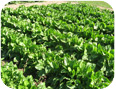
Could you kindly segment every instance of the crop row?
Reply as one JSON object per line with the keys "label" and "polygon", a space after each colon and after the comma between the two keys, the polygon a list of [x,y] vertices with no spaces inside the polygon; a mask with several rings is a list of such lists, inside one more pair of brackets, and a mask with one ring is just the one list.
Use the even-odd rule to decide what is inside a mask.
{"label": "crop row", "polygon": [[[4,83],[11,87],[14,88],[39,88],[42,84],[44,88],[99,88],[103,88],[109,85],[113,78],[114,72],[114,18],[113,20],[114,15],[112,11],[106,10],[101,10],[98,8],[84,4],[73,4],[67,3],[58,5],[56,4],[45,6],[36,6],[38,5],[27,7],[21,6],[15,10],[8,8],[3,9],[1,17],[2,23],[1,22],[2,27],[1,34],[1,46],[2,57],[3,61],[7,60],[11,62],[10,64],[17,65],[17,67],[14,71],[18,72],[20,78],[20,72],[16,69],[21,68],[25,69],[21,75],[25,74],[22,78],[27,78],[28,80],[28,75],[32,75],[31,82],[32,82],[30,86],[27,84],[22,84],[21,87],[17,85],[15,86],[8,85],[9,79],[8,83],[4,80],[8,78],[6,73],[4,73],[6,69],[4,68],[8,65],[2,67],[2,75]],[[33,84],[35,81],[37,85]],[[17,74],[13,74],[14,76]]]}

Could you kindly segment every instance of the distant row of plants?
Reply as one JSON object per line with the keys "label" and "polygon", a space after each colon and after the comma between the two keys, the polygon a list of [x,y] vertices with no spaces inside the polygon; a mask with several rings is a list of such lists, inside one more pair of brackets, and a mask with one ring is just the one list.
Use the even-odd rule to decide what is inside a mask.
{"label": "distant row of plants", "polygon": [[9,3],[5,5],[9,5],[12,4],[16,4],[29,3],[40,2],[44,2],[42,1],[9,1],[11,2],[7,2]]}

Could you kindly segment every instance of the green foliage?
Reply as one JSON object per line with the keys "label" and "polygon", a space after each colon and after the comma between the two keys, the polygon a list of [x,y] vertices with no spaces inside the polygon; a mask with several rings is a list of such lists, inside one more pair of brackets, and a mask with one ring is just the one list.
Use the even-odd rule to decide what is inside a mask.
{"label": "green foliage", "polygon": [[[55,4],[46,6],[42,5],[41,7],[36,5],[28,7],[22,6],[14,10],[10,8],[6,8],[2,10],[1,19],[2,23],[1,34],[1,46],[2,57],[3,61],[8,60],[13,62],[11,68],[14,68],[13,63],[17,65],[18,68],[22,68],[24,69],[21,80],[26,77],[26,82],[20,88],[36,88],[45,89],[52,88],[65,89],[63,88],[72,89],[95,89],[104,88],[108,86],[111,82],[113,78],[114,72],[114,12],[107,10],[101,10],[98,8],[84,4],[76,4],[64,3],[59,5]],[[10,80],[12,76],[16,76],[15,74],[8,76],[7,72],[6,74],[2,76],[3,82],[10,87],[14,88],[18,88],[19,85],[14,83],[14,80]],[[34,78],[32,79],[30,87],[28,87],[28,80],[27,80],[29,74]],[[17,71],[19,75],[16,77],[20,77],[20,71],[12,69],[12,73]],[[2,73],[3,75],[5,72],[5,67],[7,67],[7,64],[1,68],[3,68]],[[36,86],[31,85],[36,81]],[[5,82],[6,78],[10,82]],[[6,71],[11,72],[11,69],[9,69]],[[24,73],[27,77],[23,76]],[[5,77],[10,77],[8,78]]]}
{"label": "green foliage", "polygon": [[112,9],[111,5],[104,1],[78,1],[78,3],[83,3],[95,6],[98,6],[106,8],[111,8]]}
{"label": "green foliage", "polygon": [[2,75],[1,73],[1,77],[3,81],[5,84],[6,85],[10,87],[10,88],[21,89],[35,89],[36,88],[36,84],[35,86],[33,78],[31,75],[26,77],[23,75],[23,72],[18,70],[16,65],[14,65],[11,61],[10,63],[6,63],[3,67],[2,65],[1,71]]}
{"label": "green foliage", "polygon": [[44,2],[42,1],[23,1],[19,0],[21,1],[13,1],[7,2],[9,3],[5,5],[7,5],[14,4],[18,4],[27,3],[31,3],[40,2]]}

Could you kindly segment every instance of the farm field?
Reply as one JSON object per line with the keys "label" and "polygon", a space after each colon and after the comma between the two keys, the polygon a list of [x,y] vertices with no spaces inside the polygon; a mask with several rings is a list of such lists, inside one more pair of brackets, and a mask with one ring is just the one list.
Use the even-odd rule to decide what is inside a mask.
{"label": "farm field", "polygon": [[103,8],[108,8],[112,9],[112,7],[107,3],[103,1],[78,1],[78,3],[82,3],[91,5],[96,6],[105,7]]}
{"label": "farm field", "polygon": [[1,70],[1,77],[5,85],[11,88],[20,89],[97,89],[104,88],[111,84],[114,76],[114,12],[109,10],[103,10],[94,6],[86,4],[79,4],[64,3],[60,4],[42,5],[41,6],[35,5],[28,7],[26,7],[23,5],[15,9],[9,8],[3,8],[1,16],[1,57],[2,61]]}

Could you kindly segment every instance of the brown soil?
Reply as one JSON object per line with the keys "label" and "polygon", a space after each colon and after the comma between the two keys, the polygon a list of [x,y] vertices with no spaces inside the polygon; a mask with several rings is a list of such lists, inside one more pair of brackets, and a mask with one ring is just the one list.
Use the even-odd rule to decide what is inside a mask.
{"label": "brown soil", "polygon": [[[42,5],[55,4],[67,3],[69,1],[47,1],[43,2],[40,2],[30,3],[18,4],[14,4],[5,6],[5,7],[9,7],[15,9],[19,7],[21,5],[25,5],[27,7],[34,5]],[[107,9],[111,11],[112,11],[114,10],[110,8],[100,7],[102,6],[97,6],[98,8],[103,9]],[[79,2],[71,2],[71,4],[77,4]]]}
{"label": "brown soil", "polygon": [[[44,2],[40,2],[32,3],[18,4],[14,4],[5,6],[5,7],[9,7],[15,9],[19,7],[21,5],[25,5],[27,7],[34,5],[44,5],[53,4],[57,3],[55,4],[67,3],[67,1],[48,1]],[[73,4],[74,4],[74,2],[70,2]]]}
{"label": "brown soil", "polygon": [[18,69],[19,71],[23,71],[24,73],[24,69]]}
{"label": "brown soil", "polygon": [[1,61],[1,66],[4,66],[5,65],[5,61]]}
{"label": "brown soil", "polygon": [[114,10],[111,8],[107,8],[99,6],[96,6],[101,9],[106,9],[112,11]]}

